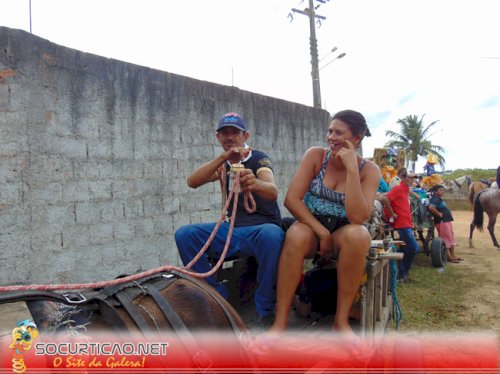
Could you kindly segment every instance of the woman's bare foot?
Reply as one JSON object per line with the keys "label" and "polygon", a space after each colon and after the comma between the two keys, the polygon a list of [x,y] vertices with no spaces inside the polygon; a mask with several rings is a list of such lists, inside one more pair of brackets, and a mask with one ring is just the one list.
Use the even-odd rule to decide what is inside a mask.
{"label": "woman's bare foot", "polygon": [[266,335],[277,335],[282,334],[287,330],[287,326],[283,326],[275,322],[266,332]]}
{"label": "woman's bare foot", "polygon": [[352,328],[348,322],[347,323],[343,323],[336,321],[335,321],[333,325],[333,329],[337,334],[343,338],[350,338],[357,337],[357,336],[352,329]]}

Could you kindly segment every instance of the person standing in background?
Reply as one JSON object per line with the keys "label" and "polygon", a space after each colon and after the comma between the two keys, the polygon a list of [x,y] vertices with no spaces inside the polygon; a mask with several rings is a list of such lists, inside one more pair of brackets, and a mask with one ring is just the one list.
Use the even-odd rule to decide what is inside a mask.
{"label": "person standing in background", "polygon": [[388,218],[394,220],[393,226],[397,231],[401,240],[407,244],[400,249],[404,254],[403,258],[399,263],[399,279],[403,282],[409,281],[409,272],[415,257],[420,249],[414,235],[414,227],[411,210],[410,198],[411,188],[413,185],[416,174],[408,172],[405,167],[398,171],[401,180],[399,184],[391,189],[386,195],[390,203],[392,210],[391,217]]}
{"label": "person standing in background", "polygon": [[444,185],[437,185],[433,186],[433,195],[430,199],[428,209],[434,216],[434,223],[440,238],[444,241],[447,251],[448,262],[457,263],[464,260],[463,259],[455,255],[455,248],[456,244],[455,237],[452,225],[453,217],[451,212],[443,198],[445,191]]}

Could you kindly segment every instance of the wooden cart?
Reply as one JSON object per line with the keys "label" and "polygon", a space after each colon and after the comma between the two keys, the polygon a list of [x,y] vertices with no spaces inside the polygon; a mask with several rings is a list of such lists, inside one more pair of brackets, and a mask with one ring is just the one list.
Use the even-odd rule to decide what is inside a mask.
{"label": "wooden cart", "polygon": [[431,257],[432,266],[438,268],[447,266],[447,250],[444,241],[440,238],[435,236],[435,232],[434,217],[423,204],[423,203],[412,196],[410,200],[412,212],[412,217],[414,225],[415,237],[422,242],[423,253]]}
{"label": "wooden cart", "polygon": [[[353,328],[359,330],[360,335],[368,337],[384,333],[392,315],[393,299],[393,293],[396,289],[392,285],[392,274],[390,268],[390,259],[400,260],[404,255],[393,251],[394,245],[402,245],[401,241],[384,240],[373,240],[367,259],[365,274],[351,312]],[[217,279],[228,286],[230,296],[229,301],[241,315],[247,326],[251,329],[257,326],[253,302],[253,294],[255,290],[255,275],[257,265],[253,257],[232,258],[224,263],[223,268],[217,272]],[[332,315],[324,315],[320,316],[303,312],[297,313],[291,310],[289,325],[291,329],[310,330],[320,330],[331,329]]]}

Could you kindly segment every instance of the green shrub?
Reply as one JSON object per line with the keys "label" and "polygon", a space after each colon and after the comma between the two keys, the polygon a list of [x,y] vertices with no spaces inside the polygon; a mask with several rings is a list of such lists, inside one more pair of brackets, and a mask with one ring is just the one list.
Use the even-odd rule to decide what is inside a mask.
{"label": "green shrub", "polygon": [[495,178],[496,176],[496,169],[456,169],[456,170],[444,172],[440,177],[445,181],[454,179],[459,178],[465,175],[471,175],[472,181],[478,181],[482,179]]}

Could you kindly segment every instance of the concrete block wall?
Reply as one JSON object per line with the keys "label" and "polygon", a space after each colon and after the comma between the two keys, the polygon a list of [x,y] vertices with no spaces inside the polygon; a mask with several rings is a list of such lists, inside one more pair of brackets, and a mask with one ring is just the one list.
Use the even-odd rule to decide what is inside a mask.
{"label": "concrete block wall", "polygon": [[186,186],[187,175],[194,168],[222,151],[215,140],[215,124],[219,116],[228,111],[239,111],[246,119],[251,135],[250,144],[269,153],[274,163],[281,204],[289,181],[304,151],[310,146],[324,143],[329,114],[325,111],[228,87],[97,56],[60,46],[23,31],[0,27],[0,265],[0,284],[69,283],[97,281],[113,278],[121,274],[146,270],[167,264],[180,265],[174,240],[174,231],[183,224],[216,220],[221,210],[219,185],[215,183],[193,190]]}

